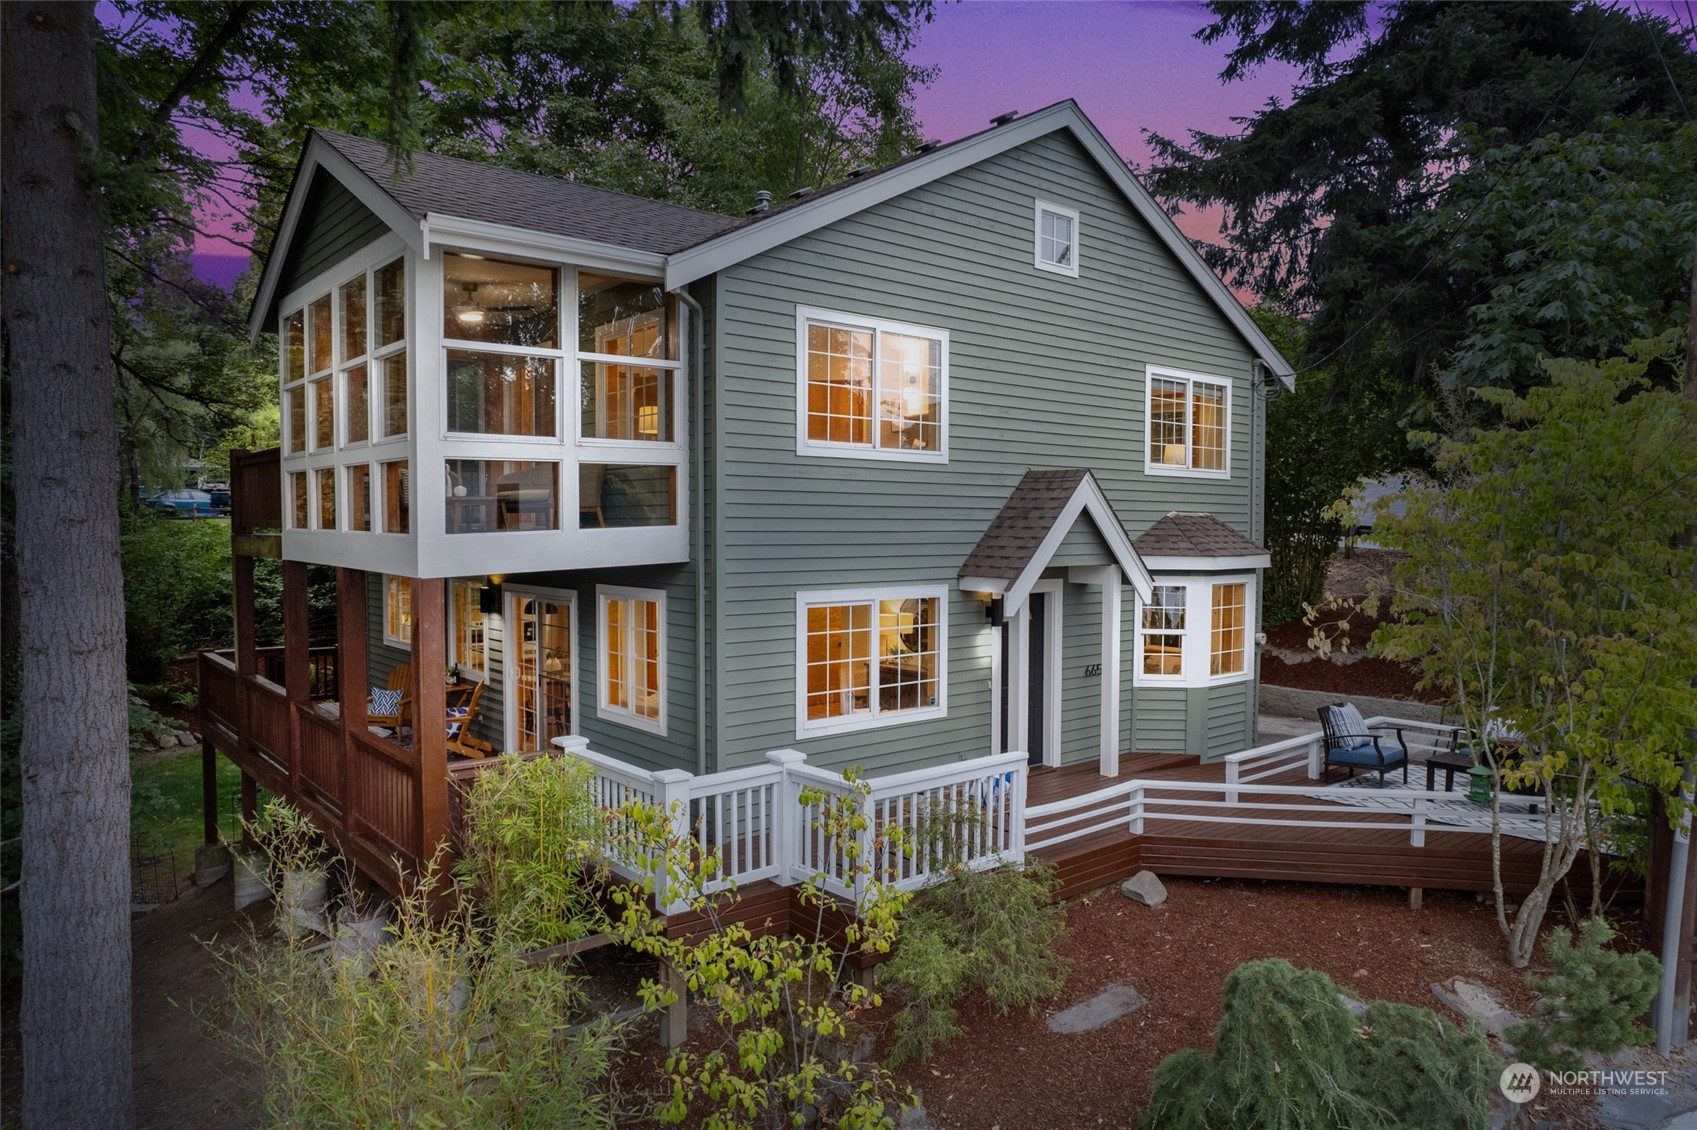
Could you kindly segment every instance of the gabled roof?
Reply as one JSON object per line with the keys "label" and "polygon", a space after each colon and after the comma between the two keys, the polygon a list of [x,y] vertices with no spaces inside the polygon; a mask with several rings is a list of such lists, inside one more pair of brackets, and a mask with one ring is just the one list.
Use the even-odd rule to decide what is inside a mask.
{"label": "gabled roof", "polygon": [[471,234],[514,240],[516,245],[567,251],[581,258],[641,257],[644,269],[664,270],[666,289],[675,289],[883,202],[1050,133],[1068,131],[1253,351],[1286,386],[1294,388],[1293,369],[1078,106],[1071,99],[775,206],[753,216],[729,217],[481,162],[421,152],[413,154],[413,172],[396,182],[385,144],[330,131],[310,132],[248,322],[253,336],[269,321],[285,259],[315,171],[322,167],[344,183],[415,251],[427,255],[432,235]]}
{"label": "gabled roof", "polygon": [[1133,546],[1150,569],[1200,568],[1211,569],[1270,567],[1270,558],[1266,550],[1210,514],[1169,512],[1133,541]]}
{"label": "gabled roof", "polygon": [[673,289],[716,272],[882,202],[1048,134],[1066,129],[1094,160],[1144,222],[1257,355],[1287,387],[1294,389],[1294,370],[1164,210],[1133,175],[1103,135],[1070,98],[1007,123],[909,157],[867,175],[837,184],[779,206],[667,258],[666,289]]}
{"label": "gabled roof", "polygon": [[1088,514],[1126,578],[1145,602],[1152,596],[1149,574],[1092,474],[1085,469],[1028,470],[958,571],[962,589],[1000,595],[1006,613],[1016,612],[1079,517]]}

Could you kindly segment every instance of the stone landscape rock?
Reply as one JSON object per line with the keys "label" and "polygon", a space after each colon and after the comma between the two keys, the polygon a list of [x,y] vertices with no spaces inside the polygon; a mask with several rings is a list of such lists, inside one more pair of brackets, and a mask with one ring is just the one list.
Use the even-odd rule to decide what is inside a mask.
{"label": "stone landscape rock", "polygon": [[1109,985],[1096,995],[1047,1019],[1047,1027],[1058,1034],[1077,1034],[1098,1029],[1125,1015],[1142,1007],[1147,1003],[1147,999],[1127,982]]}
{"label": "stone landscape rock", "polygon": [[1157,907],[1163,904],[1167,897],[1166,889],[1157,876],[1150,870],[1141,870],[1121,885],[1121,892],[1128,898],[1136,902],[1152,907]]}
{"label": "stone landscape rock", "polygon": [[1435,983],[1430,986],[1432,992],[1441,1002],[1465,1019],[1478,1019],[1489,1035],[1500,1040],[1506,1027],[1519,1021],[1522,1017],[1507,1008],[1493,990],[1483,985],[1460,978],[1448,983]]}
{"label": "stone landscape rock", "polygon": [[198,738],[191,732],[184,730],[179,730],[174,732],[173,737],[175,738],[176,744],[182,747],[190,747],[198,744]]}

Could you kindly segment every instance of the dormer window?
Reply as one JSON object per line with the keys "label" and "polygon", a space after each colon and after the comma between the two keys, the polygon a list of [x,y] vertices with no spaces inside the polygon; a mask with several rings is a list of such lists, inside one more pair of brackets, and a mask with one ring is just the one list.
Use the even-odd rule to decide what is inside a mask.
{"label": "dormer window", "polygon": [[1078,211],[1037,200],[1035,208],[1035,266],[1040,269],[1073,277],[1078,277],[1078,251],[1079,217]]}

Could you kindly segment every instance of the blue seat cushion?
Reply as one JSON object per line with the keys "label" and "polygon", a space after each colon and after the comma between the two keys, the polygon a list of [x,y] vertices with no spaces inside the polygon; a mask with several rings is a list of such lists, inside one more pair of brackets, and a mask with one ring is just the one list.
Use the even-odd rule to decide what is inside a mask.
{"label": "blue seat cushion", "polygon": [[463,719],[469,716],[469,708],[463,707],[449,707],[446,712],[448,720],[446,734],[448,740],[454,740],[459,738],[464,727],[464,722],[452,721],[456,719]]}
{"label": "blue seat cushion", "polygon": [[[1350,766],[1380,768],[1380,758],[1377,751],[1370,745],[1364,748],[1349,749],[1335,748],[1327,751],[1326,758],[1328,762]],[[1407,760],[1406,753],[1400,746],[1390,743],[1384,751],[1384,763],[1386,767],[1393,767],[1401,764]]]}

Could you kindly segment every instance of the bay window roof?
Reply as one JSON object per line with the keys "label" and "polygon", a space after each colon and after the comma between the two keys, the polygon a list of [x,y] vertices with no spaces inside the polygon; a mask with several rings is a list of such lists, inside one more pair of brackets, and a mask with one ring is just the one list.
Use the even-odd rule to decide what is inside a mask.
{"label": "bay window roof", "polygon": [[1165,515],[1131,543],[1150,570],[1268,568],[1271,559],[1266,550],[1211,514],[1201,513],[1183,513],[1174,511]]}

